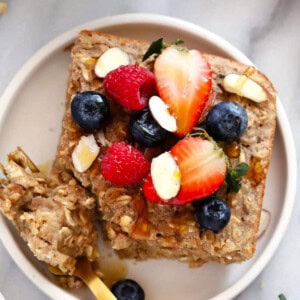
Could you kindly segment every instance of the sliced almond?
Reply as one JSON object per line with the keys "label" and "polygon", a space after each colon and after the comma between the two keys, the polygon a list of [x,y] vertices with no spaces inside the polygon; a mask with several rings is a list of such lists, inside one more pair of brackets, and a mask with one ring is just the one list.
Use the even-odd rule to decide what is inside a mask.
{"label": "sliced almond", "polygon": [[160,198],[166,201],[174,197],[178,194],[180,187],[181,177],[179,168],[175,160],[172,155],[168,152],[164,152],[157,157],[152,160],[151,167],[151,175],[154,187],[156,191]]}
{"label": "sliced almond", "polygon": [[169,110],[168,105],[164,103],[164,102],[160,97],[156,96],[152,96],[149,100],[149,108],[153,117],[158,123],[161,127],[170,132],[175,132],[177,129],[176,118],[172,115],[170,114]]}
{"label": "sliced almond", "polygon": [[267,228],[270,222],[271,217],[271,213],[267,210],[263,209],[261,213],[260,223],[259,226],[257,234],[257,238],[259,238],[263,235]]}
{"label": "sliced almond", "polygon": [[103,130],[100,130],[95,133],[95,138],[98,143],[103,146],[111,146],[112,143],[106,138]]}
{"label": "sliced almond", "polygon": [[234,93],[242,97],[245,97],[251,100],[259,103],[267,100],[267,94],[263,87],[245,75],[233,74],[230,74],[226,75],[223,81],[223,86],[225,90],[229,92]]}
{"label": "sliced almond", "polygon": [[123,65],[128,65],[130,61],[129,58],[128,54],[124,52],[124,51],[117,47],[115,47],[109,49],[102,54],[98,59],[95,66],[95,73],[98,77],[103,78],[111,71]]}
{"label": "sliced almond", "polygon": [[239,157],[239,161],[240,163],[245,162],[246,162],[246,156],[244,151],[242,150],[241,149]]}
{"label": "sliced almond", "polygon": [[82,136],[77,145],[74,149],[72,154],[72,158],[73,164],[75,168],[78,172],[83,172],[87,170],[92,164],[99,154],[100,148],[97,143],[95,139],[93,134],[91,134],[87,136]]}

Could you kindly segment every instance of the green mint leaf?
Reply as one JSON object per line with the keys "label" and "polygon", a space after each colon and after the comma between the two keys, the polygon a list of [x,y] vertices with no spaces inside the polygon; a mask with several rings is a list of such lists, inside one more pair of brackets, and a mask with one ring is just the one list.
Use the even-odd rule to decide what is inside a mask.
{"label": "green mint leaf", "polygon": [[278,295],[279,300],[287,300],[287,299],[284,294],[279,294],[281,295]]}
{"label": "green mint leaf", "polygon": [[[142,62],[143,61],[144,61],[154,54],[158,54],[157,55],[161,54],[162,50],[169,46],[170,46],[163,41],[163,38],[159,38],[158,40],[152,42],[145,54],[144,54]],[[178,39],[171,43],[171,45],[176,46],[184,44],[184,41],[180,39]]]}
{"label": "green mint leaf", "polygon": [[238,165],[235,170],[238,176],[239,177],[240,177],[244,175],[248,172],[249,168],[249,167],[247,163],[242,163],[238,164]]}
{"label": "green mint leaf", "polygon": [[238,178],[246,174],[249,169],[249,166],[245,163],[240,163],[240,165],[239,163],[235,169],[231,169],[229,172],[231,177],[236,179],[237,178]]}
{"label": "green mint leaf", "polygon": [[156,54],[160,54],[161,52],[165,47],[165,43],[163,42],[163,38],[160,38],[159,40],[153,41],[146,52],[143,57],[143,61],[144,61],[150,57],[151,55]]}
{"label": "green mint leaf", "polygon": [[226,182],[230,191],[233,191],[237,193],[240,189],[241,187],[241,183],[237,179],[232,176],[231,175],[229,171],[226,176]]}
{"label": "green mint leaf", "polygon": [[236,192],[238,192],[239,191],[241,187],[240,178],[241,177],[246,174],[249,169],[249,166],[245,163],[239,163],[235,169],[233,169],[229,170],[226,176],[226,180],[229,190]]}
{"label": "green mint leaf", "polygon": [[175,45],[175,46],[179,45],[184,44],[184,41],[180,39],[179,39],[175,40],[175,41],[171,43],[171,45]]}

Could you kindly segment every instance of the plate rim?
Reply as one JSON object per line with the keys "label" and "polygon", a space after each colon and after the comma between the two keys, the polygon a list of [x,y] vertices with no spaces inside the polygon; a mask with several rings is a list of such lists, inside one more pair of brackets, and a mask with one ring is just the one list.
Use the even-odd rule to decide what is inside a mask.
{"label": "plate rim", "polygon": [[[151,25],[159,25],[166,26],[177,29],[192,33],[220,48],[231,55],[235,59],[246,64],[253,64],[241,51],[218,35],[200,26],[184,20],[159,14],[139,13],[131,13],[127,14],[120,14],[93,20],[74,27],[53,39],[34,53],[15,75],[6,88],[3,93],[0,100],[0,128],[2,128],[5,117],[13,102],[11,101],[26,82],[26,81],[47,57],[57,50],[71,43],[75,38],[79,31],[85,28],[102,30],[109,27],[127,24],[134,24],[141,23]],[[283,208],[273,234],[270,239],[267,245],[255,262],[240,279],[216,296],[210,300],[218,300],[231,299],[240,293],[258,276],[268,263],[278,248],[289,223],[296,194],[297,170],[295,145],[290,125],[282,104],[277,96],[277,126],[284,130],[282,137],[287,164],[287,182]],[[18,246],[5,223],[4,217],[1,214],[0,221],[0,225],[3,229],[0,234],[0,238],[4,247],[10,256],[27,277],[46,295],[53,299],[57,299],[63,295],[65,299],[74,300],[79,299],[53,283],[52,288],[49,292],[49,280],[45,279],[32,265]],[[35,284],[36,277],[40,277],[39,285]],[[9,252],[13,246],[15,249],[14,253]]]}

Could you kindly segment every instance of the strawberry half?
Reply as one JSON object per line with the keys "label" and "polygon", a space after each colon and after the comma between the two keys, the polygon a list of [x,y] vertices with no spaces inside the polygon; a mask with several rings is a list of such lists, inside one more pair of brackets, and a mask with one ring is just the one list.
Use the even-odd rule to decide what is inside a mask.
{"label": "strawberry half", "polygon": [[210,66],[206,60],[199,51],[195,50],[179,49],[172,47],[167,47],[157,58],[154,65],[154,70],[157,86],[158,94],[169,107],[170,111],[177,119],[177,136],[183,136],[192,130],[197,123],[204,109],[210,93],[212,84],[212,71]]}
{"label": "strawberry half", "polygon": [[225,154],[213,142],[197,137],[188,137],[182,140],[181,140],[172,148],[170,152],[176,160],[181,173],[181,186],[179,192],[175,198],[173,198],[168,201],[163,201],[157,194],[152,182],[151,176],[148,176],[144,182],[143,187],[143,191],[146,198],[150,201],[156,203],[172,205],[182,205],[209,196],[218,190],[225,180],[227,166]]}
{"label": "strawberry half", "polygon": [[215,143],[198,137],[189,137],[180,141],[171,149],[171,153],[175,158],[181,172],[181,188],[177,197],[179,199],[183,201],[190,201],[192,200],[206,197],[217,191],[222,184],[224,182],[227,168],[225,155],[221,149],[217,147]]}

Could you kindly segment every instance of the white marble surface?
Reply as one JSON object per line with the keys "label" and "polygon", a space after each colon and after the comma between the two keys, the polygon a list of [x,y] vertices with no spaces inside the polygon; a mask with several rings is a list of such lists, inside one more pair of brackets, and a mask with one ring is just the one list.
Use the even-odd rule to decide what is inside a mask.
{"label": "white marble surface", "polygon": [[[0,95],[21,66],[42,46],[53,38],[76,25],[95,19],[116,14],[140,12],[157,13],[180,18],[202,26],[222,36],[241,50],[262,70],[267,74],[277,88],[291,124],[295,139],[298,154],[300,149],[300,98],[300,0],[254,0],[250,1],[228,0],[191,0],[187,1],[179,0],[112,0],[108,1],[100,0],[6,0],[8,7],[8,12],[4,15],[0,15]],[[300,295],[300,202],[296,200],[294,210],[286,235],[274,257],[265,269],[258,277],[237,299],[242,300],[277,299],[277,294],[284,293],[288,299],[299,299]],[[0,243],[0,292],[9,300],[14,299],[48,299],[22,273],[11,259]],[[296,197],[300,196],[299,189]]]}

